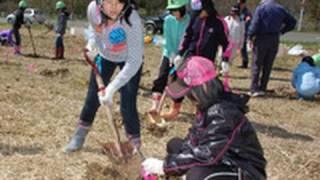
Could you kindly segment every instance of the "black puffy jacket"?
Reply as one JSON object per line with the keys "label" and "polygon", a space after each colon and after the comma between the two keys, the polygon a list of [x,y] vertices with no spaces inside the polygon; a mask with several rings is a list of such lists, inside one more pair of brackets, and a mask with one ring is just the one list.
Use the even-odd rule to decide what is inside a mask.
{"label": "black puffy jacket", "polygon": [[229,165],[239,167],[242,169],[245,179],[261,180],[266,179],[266,173],[265,171],[266,161],[264,157],[262,148],[260,144],[255,131],[248,119],[244,115],[247,110],[246,104],[249,99],[246,97],[228,93],[221,101],[204,110],[198,111],[196,117],[182,146],[179,154],[170,154],[165,158],[164,169],[165,173],[169,175],[179,175],[183,174],[189,169],[194,166],[213,166],[221,164]]}

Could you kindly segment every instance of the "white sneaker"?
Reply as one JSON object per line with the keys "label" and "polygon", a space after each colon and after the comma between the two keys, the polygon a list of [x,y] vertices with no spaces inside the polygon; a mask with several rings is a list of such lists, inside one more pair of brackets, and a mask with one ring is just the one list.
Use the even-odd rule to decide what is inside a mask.
{"label": "white sneaker", "polygon": [[251,91],[246,94],[252,97],[264,96],[265,94],[265,92],[263,91],[255,91],[251,92]]}

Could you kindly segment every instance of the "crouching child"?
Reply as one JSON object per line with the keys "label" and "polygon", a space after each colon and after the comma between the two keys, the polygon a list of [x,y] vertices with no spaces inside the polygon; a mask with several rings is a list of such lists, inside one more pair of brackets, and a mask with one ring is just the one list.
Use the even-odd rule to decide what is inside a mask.
{"label": "crouching child", "polygon": [[315,66],[315,63],[313,58],[309,56],[307,56],[302,58],[301,63],[294,69],[292,79],[292,85],[296,90],[297,94],[297,98],[301,99],[310,100],[314,100],[316,94],[320,92],[320,68]]}
{"label": "crouching child", "polygon": [[15,42],[14,43],[12,36],[13,36],[12,32],[13,34],[12,30],[8,29],[6,30],[4,30],[0,32],[0,41],[1,45],[9,44],[7,45],[12,46],[14,46]]}
{"label": "crouching child", "polygon": [[187,59],[177,70],[178,80],[166,86],[166,92],[173,98],[180,98],[185,95],[192,101],[197,108],[197,112],[192,122],[192,126],[184,139],[178,138],[171,139],[167,144],[167,154],[164,160],[149,158],[142,163],[142,167],[148,173],[153,174],[171,176],[177,176],[186,175],[186,179],[219,179],[228,180],[247,179],[262,180],[266,179],[266,162],[263,151],[254,128],[245,115],[248,110],[246,104],[250,98],[246,95],[238,95],[224,91],[223,84],[217,77],[217,73],[211,60],[198,56],[194,56]]}

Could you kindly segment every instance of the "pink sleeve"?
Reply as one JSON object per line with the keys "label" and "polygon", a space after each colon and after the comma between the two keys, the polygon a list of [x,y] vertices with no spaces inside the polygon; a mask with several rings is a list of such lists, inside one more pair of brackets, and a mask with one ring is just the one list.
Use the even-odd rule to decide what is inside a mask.
{"label": "pink sleeve", "polygon": [[217,17],[220,21],[221,19],[222,24],[223,24],[225,36],[227,37],[228,42],[229,42],[227,47],[223,53],[223,57],[225,57],[230,58],[232,54],[232,49],[234,45],[234,44],[229,37],[229,29],[227,24],[223,17],[219,16]]}

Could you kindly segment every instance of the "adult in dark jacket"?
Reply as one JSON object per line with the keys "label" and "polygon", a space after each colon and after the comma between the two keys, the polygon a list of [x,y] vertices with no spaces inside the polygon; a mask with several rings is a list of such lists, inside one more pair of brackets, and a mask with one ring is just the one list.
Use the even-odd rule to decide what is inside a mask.
{"label": "adult in dark jacket", "polygon": [[23,1],[20,1],[18,5],[18,9],[16,10],[14,14],[15,14],[15,19],[12,28],[12,32],[14,36],[15,40],[14,53],[16,55],[20,55],[21,53],[21,36],[19,31],[22,25],[23,23],[24,25],[24,12],[28,5],[26,1],[22,0]]}
{"label": "adult in dark jacket", "polygon": [[52,59],[64,59],[64,48],[63,37],[65,33],[67,26],[67,21],[69,17],[69,14],[66,9],[65,3],[62,1],[58,1],[56,4],[56,9],[58,12],[58,18],[56,24],[55,30],[56,34],[55,49],[55,57]]}
{"label": "adult in dark jacket", "polygon": [[249,59],[248,54],[247,48],[248,30],[249,27],[251,22],[252,16],[249,10],[246,5],[246,0],[239,0],[238,2],[240,9],[240,19],[245,22],[245,35],[242,48],[241,47],[242,65],[241,64],[240,68],[247,68],[248,66]]}
{"label": "adult in dark jacket", "polygon": [[[289,31],[294,29],[296,22],[295,18],[287,11],[285,10],[283,6],[277,3],[276,0],[262,0],[257,7],[250,26],[249,28],[248,35],[251,45],[253,45],[253,60],[251,69],[252,73],[251,85],[249,94],[252,96],[257,96],[264,95],[266,90],[274,60],[278,51],[280,35],[284,34]],[[262,76],[260,76],[262,70]]]}
{"label": "adult in dark jacket", "polygon": [[214,66],[211,61],[205,58],[197,56],[193,56],[185,61],[177,70],[178,80],[171,84],[166,88],[166,92],[173,98],[179,98],[185,95],[194,102],[197,108],[197,112],[187,135],[184,139],[174,138],[167,143],[167,155],[164,160],[149,158],[142,163],[142,166],[147,173],[161,175],[173,176],[186,174],[186,178],[191,180],[214,179],[232,180],[243,179],[262,180],[266,179],[266,174],[265,170],[266,162],[263,151],[253,127],[244,114],[248,111],[246,104],[250,97],[246,95],[238,95],[224,91],[223,84],[217,77],[217,73]]}

